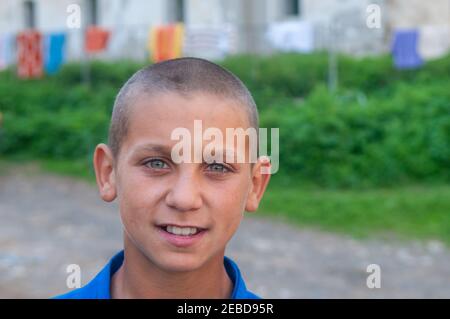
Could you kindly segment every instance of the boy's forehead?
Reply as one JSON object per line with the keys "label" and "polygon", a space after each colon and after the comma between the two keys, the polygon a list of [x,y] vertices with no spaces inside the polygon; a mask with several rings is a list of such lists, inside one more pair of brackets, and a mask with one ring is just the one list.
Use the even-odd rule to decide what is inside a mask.
{"label": "boy's forehead", "polygon": [[[140,96],[132,106],[128,117],[127,132],[122,142],[121,153],[130,158],[152,151],[166,155],[181,140],[173,137],[174,131],[178,133],[180,128],[185,131],[189,131],[189,137],[191,141],[192,154],[204,151],[206,147],[214,149],[214,154],[218,154],[218,157],[231,155],[234,161],[239,161],[238,156],[243,156],[248,159],[250,146],[253,142],[248,137],[240,138],[241,142],[236,142],[235,137],[231,139],[227,137],[229,129],[245,131],[250,127],[250,122],[244,106],[239,105],[237,101],[203,93],[186,96],[176,94],[160,94],[156,96],[149,97],[145,95]],[[220,130],[222,136],[222,140],[206,136],[208,129]],[[201,141],[200,149],[196,148],[199,142],[198,137]],[[253,140],[258,140],[256,136]],[[231,141],[231,145],[227,143]]]}
{"label": "boy's forehead", "polygon": [[216,128],[220,130],[225,134],[227,128],[237,129],[238,128],[247,129],[249,126],[248,116],[244,106],[239,105],[238,101],[217,96],[205,93],[196,93],[187,95],[183,95],[176,93],[167,93],[163,94],[158,94],[150,97],[144,94],[141,95],[131,107],[128,120],[128,134],[130,139],[146,137],[160,139],[170,139],[173,130],[180,128],[185,128],[194,133],[194,128],[198,128],[199,120],[203,131],[209,128]]}

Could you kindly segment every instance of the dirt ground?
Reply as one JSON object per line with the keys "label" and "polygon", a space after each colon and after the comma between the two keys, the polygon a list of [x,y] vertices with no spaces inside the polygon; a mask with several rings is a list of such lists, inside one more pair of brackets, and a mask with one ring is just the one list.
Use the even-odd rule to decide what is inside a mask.
{"label": "dirt ground", "polygon": [[[245,219],[228,248],[227,255],[235,260],[240,267],[249,289],[266,298],[422,298],[450,298],[450,250],[438,241],[418,242],[400,242],[375,239],[361,241],[339,235],[294,227],[265,218],[251,217]],[[79,264],[82,270],[82,285],[86,284],[101,268],[108,259],[121,249],[121,225],[116,204],[103,203],[98,196],[96,187],[83,181],[41,172],[33,166],[17,166],[0,171],[0,298],[47,298],[66,291],[66,265]],[[369,273],[365,270],[369,264],[378,264],[381,270],[381,288],[369,289],[365,283]]]}

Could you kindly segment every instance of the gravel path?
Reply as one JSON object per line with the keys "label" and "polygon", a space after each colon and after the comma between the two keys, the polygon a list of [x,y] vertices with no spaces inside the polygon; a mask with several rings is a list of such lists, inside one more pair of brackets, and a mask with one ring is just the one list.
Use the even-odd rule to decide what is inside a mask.
{"label": "gravel path", "polygon": [[[435,298],[450,297],[450,250],[438,241],[420,242],[391,242],[374,239],[361,241],[338,235],[293,227],[266,219],[251,217],[245,219],[228,248],[227,254],[238,262],[250,289],[266,298],[378,298],[382,297],[401,298]],[[87,283],[109,258],[121,248],[121,227],[116,205],[102,202],[98,197],[96,187],[81,181],[40,172],[36,167],[28,165],[5,169],[0,176],[0,298],[46,298],[66,291],[66,266],[73,263],[82,266],[82,284]],[[381,288],[369,289],[366,284],[367,273],[365,268],[370,264],[378,264],[381,268]]]}

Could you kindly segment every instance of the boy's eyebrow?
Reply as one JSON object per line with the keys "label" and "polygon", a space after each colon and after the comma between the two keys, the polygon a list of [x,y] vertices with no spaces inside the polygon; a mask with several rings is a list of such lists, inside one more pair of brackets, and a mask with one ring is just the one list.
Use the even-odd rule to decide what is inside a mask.
{"label": "boy's eyebrow", "polygon": [[139,152],[146,151],[154,152],[164,154],[171,154],[171,147],[166,146],[162,145],[149,143],[150,144],[146,144],[139,146],[138,146],[134,149],[133,153],[135,153]]}

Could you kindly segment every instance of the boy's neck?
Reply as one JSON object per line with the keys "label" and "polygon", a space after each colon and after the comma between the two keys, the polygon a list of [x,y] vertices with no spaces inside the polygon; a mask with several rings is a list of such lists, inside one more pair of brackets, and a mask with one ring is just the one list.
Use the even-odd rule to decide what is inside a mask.
{"label": "boy's neck", "polygon": [[233,284],[226,271],[223,262],[223,256],[214,259],[207,263],[204,267],[189,273],[183,272],[184,273],[165,272],[153,264],[129,241],[125,234],[124,247],[125,245],[124,260],[122,265],[116,272],[111,279],[111,283],[110,292],[113,299],[139,298],[143,299],[172,298],[188,299],[207,298],[230,298],[233,288]]}

